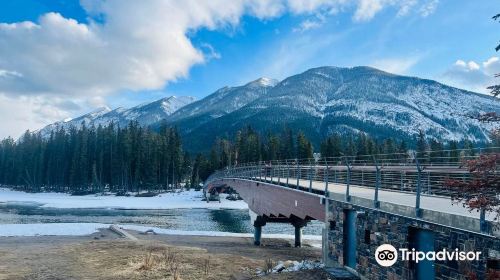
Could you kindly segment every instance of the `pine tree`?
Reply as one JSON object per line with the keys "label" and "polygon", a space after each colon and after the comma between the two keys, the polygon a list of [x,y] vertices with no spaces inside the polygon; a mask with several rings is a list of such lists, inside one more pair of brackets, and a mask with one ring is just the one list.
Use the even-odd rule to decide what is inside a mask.
{"label": "pine tree", "polygon": [[419,130],[416,147],[417,154],[417,158],[421,161],[423,162],[427,162],[428,160],[428,155],[427,150],[428,152],[428,147],[427,140],[426,140],[424,132],[421,130]]}
{"label": "pine tree", "polygon": [[311,142],[306,138],[304,133],[303,132],[299,132],[297,136],[297,158],[300,159],[311,159],[313,156],[313,148]]}

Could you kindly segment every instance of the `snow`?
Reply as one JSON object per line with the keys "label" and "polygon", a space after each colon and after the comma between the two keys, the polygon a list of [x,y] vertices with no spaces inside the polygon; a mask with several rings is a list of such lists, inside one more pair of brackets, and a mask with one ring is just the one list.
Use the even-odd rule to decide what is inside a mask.
{"label": "snow", "polygon": [[42,205],[42,207],[63,208],[101,208],[124,209],[162,209],[195,208],[218,209],[248,209],[248,205],[243,201],[232,201],[226,200],[224,195],[221,196],[221,203],[202,201],[203,195],[202,191],[196,191],[192,190],[174,193],[164,193],[154,197],[119,197],[111,195],[105,196],[97,195],[77,196],[73,196],[63,193],[28,193],[12,190],[5,188],[0,188],[0,203],[36,203]]}
{"label": "snow", "polygon": [[273,87],[279,83],[279,81],[274,79],[265,77],[262,77],[258,79],[247,84],[247,85],[260,86],[269,87]]}
{"label": "snow", "polygon": [[[0,237],[27,236],[82,236],[91,234],[99,231],[99,229],[108,228],[112,224],[94,223],[47,223],[43,224],[2,224],[0,227]],[[253,233],[235,233],[227,232],[205,231],[186,231],[160,228],[135,225],[117,225],[126,230],[131,230],[140,232],[144,232],[151,229],[157,234],[174,235],[197,236],[228,237],[244,237],[249,238],[253,237]],[[294,240],[294,235],[279,234],[263,234],[262,237],[267,238]],[[318,241],[321,241],[321,236],[311,235],[304,235],[302,240],[311,242],[311,245],[318,247]]]}
{"label": "snow", "polygon": [[258,276],[263,276],[270,273],[280,273],[293,272],[305,270],[310,270],[315,269],[324,268],[324,264],[318,261],[314,261],[304,260],[300,262],[288,260],[289,261],[282,262],[284,261],[279,261],[277,265],[272,268],[271,271],[266,272],[259,269],[258,268],[256,272]]}
{"label": "snow", "polygon": [[146,126],[150,125],[170,115],[179,109],[193,102],[197,99],[190,96],[182,96],[178,97],[174,96],[169,96],[149,103],[147,102],[131,108],[127,109],[120,107],[114,110],[107,107],[102,107],[82,116],[63,122],[57,122],[49,125],[36,132],[41,132],[43,137],[49,137],[51,132],[63,128],[68,129],[72,126],[79,128],[83,122],[88,126],[93,125],[107,125],[112,122],[121,126],[127,125],[130,121],[137,120],[141,125]]}
{"label": "snow", "polygon": [[50,236],[58,236],[62,235],[71,236],[75,236],[88,235],[93,233],[98,232],[99,228],[104,228],[109,227],[109,225],[97,223],[46,223],[44,224],[2,224],[0,227],[0,236],[4,237],[15,236],[37,236],[41,235]]}
{"label": "snow", "polygon": [[[153,229],[155,233],[159,234],[174,235],[200,236],[215,236],[238,237],[254,237],[253,233],[233,233],[229,232],[207,231],[188,231],[169,229],[160,228],[143,226],[137,225],[120,225],[123,229],[144,232],[149,229]],[[294,239],[294,235],[282,234],[269,234],[263,233],[261,237],[266,238],[292,239]],[[316,241],[321,241],[322,236],[318,235],[303,235],[303,240]]]}

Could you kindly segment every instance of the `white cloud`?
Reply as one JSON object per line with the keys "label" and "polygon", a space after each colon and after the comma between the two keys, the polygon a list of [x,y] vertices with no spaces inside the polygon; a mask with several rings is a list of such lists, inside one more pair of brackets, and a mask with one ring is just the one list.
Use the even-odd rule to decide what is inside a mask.
{"label": "white cloud", "polygon": [[0,94],[0,118],[2,121],[0,124],[0,139],[8,136],[19,137],[24,131],[29,130],[33,131],[49,123],[65,119],[76,113],[82,113],[89,109],[86,104],[85,100],[77,99],[68,100],[67,98],[42,95],[36,96],[23,96],[17,97]]}
{"label": "white cloud", "polygon": [[441,75],[441,79],[443,82],[459,88],[463,88],[469,90],[482,93],[489,93],[487,87],[499,82],[498,79],[494,79],[494,74],[500,72],[500,60],[498,57],[494,56],[481,63],[473,61],[467,62],[463,60],[458,60],[447,70]]}
{"label": "white cloud", "polygon": [[[337,9],[343,7],[356,6],[354,19],[362,21],[370,19],[386,5],[397,5],[395,0],[283,0],[279,1],[261,0],[247,0],[175,1],[151,0],[146,2],[129,0],[116,0],[102,1],[82,0],[82,5],[90,16],[90,21],[87,25],[65,17],[57,13],[48,13],[41,16],[38,22],[25,22],[9,24],[0,24],[0,70],[0,77],[9,76],[11,79],[0,79],[0,92],[10,95],[48,94],[81,96],[82,95],[106,95],[123,89],[132,90],[153,90],[162,88],[167,83],[187,76],[192,65],[206,62],[207,58],[216,58],[221,56],[212,48],[204,45],[210,52],[206,53],[194,47],[186,33],[202,28],[215,29],[229,25],[237,25],[242,15],[246,13],[262,19],[279,16],[287,11],[298,14],[303,13],[314,13],[317,17],[303,21],[298,30],[306,30],[318,27],[325,21],[321,11]],[[402,1],[400,5],[408,5],[408,1]]]}
{"label": "white cloud", "polygon": [[15,71],[10,71],[2,69],[0,69],[0,78],[9,78],[16,77],[22,77],[22,74],[19,73]]}
{"label": "white cloud", "polygon": [[215,59],[219,59],[221,58],[221,54],[216,51],[213,47],[213,46],[207,43],[202,43],[201,46],[201,48],[205,50],[204,55],[205,59],[208,60]]}
{"label": "white cloud", "polygon": [[390,58],[378,59],[372,62],[370,65],[371,66],[384,71],[395,74],[407,74],[410,69],[417,63],[421,60],[421,56],[417,55],[403,58]]}
{"label": "white cloud", "polygon": [[[125,90],[133,91],[161,89],[168,83],[187,76],[192,66],[219,58],[220,54],[209,45],[202,45],[199,49],[194,46],[187,34],[203,28],[211,30],[237,26],[242,16],[246,14],[263,20],[280,16],[286,13],[313,15],[330,15],[343,11],[354,9],[354,20],[368,21],[386,6],[399,6],[401,10],[408,1],[384,0],[214,0],[207,1],[187,0],[152,0],[146,1],[124,0],[81,0],[82,6],[88,15],[88,23],[83,23],[56,13],[43,14],[36,22],[0,23],[0,92],[2,102],[17,103],[14,107],[29,102],[31,110],[0,110],[0,119],[15,118],[12,114],[39,121],[43,116],[45,124],[51,122],[56,118],[78,112],[58,101],[46,105],[48,109],[40,109],[41,99],[54,100],[59,98],[75,99],[81,108],[105,104],[103,97]],[[302,23],[302,30],[315,28],[322,24],[322,19],[317,17]],[[55,108],[55,114],[48,114],[51,108]],[[26,126],[31,127],[35,122],[27,122]]]}
{"label": "white cloud", "polygon": [[500,73],[500,61],[499,57],[492,57],[482,63],[485,73],[491,76],[493,76],[496,74]]}
{"label": "white cloud", "polygon": [[418,0],[402,0],[400,3],[400,8],[397,14],[397,16],[404,16],[408,14],[411,10],[418,2]]}
{"label": "white cloud", "polygon": [[372,19],[376,13],[378,13],[383,7],[383,0],[360,0],[359,5],[354,15],[354,19],[357,21],[364,21]]}
{"label": "white cloud", "polygon": [[427,2],[420,7],[419,12],[422,17],[426,17],[434,13],[439,3],[439,0],[428,0]]}
{"label": "white cloud", "polygon": [[292,29],[293,32],[303,32],[321,27],[325,22],[325,20],[326,20],[324,15],[319,14],[315,16],[316,17],[305,19],[307,20],[302,21],[298,27]]}

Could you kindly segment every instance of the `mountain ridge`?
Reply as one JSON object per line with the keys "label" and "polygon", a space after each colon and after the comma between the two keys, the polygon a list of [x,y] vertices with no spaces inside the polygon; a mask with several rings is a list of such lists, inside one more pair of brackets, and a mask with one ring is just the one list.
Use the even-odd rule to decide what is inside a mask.
{"label": "mountain ridge", "polygon": [[[194,151],[206,151],[217,137],[234,137],[236,131],[249,124],[261,132],[282,130],[286,126],[292,129],[303,131],[317,146],[323,138],[335,132],[344,134],[364,132],[376,138],[394,137],[412,141],[419,130],[423,130],[428,137],[444,140],[459,140],[465,138],[475,142],[483,142],[488,140],[488,124],[483,124],[459,114],[471,112],[500,112],[500,102],[496,98],[448,86],[433,80],[392,74],[369,66],[344,67],[324,66],[309,69],[280,81],[268,78],[260,78],[240,86],[224,87],[199,100],[183,103],[167,114],[159,116],[147,110],[143,118],[148,120],[142,122],[156,128],[164,123],[178,127],[187,149]],[[113,113],[116,109],[96,117],[95,123],[105,124],[109,120],[104,117]],[[152,103],[156,109],[160,100],[145,104],[138,108],[148,108]],[[132,117],[126,120],[134,120],[138,118],[129,111],[136,107],[127,110]],[[151,114],[157,117],[148,119]]]}
{"label": "mountain ridge", "polygon": [[147,103],[143,103],[127,109],[128,108],[119,107],[113,110],[106,106],[95,110],[91,112],[70,120],[57,122],[46,126],[35,132],[40,132],[43,137],[48,137],[52,131],[58,130],[62,128],[67,129],[73,126],[79,128],[83,122],[86,126],[95,125],[106,125],[112,122],[119,126],[127,125],[131,121],[137,121],[144,126],[148,126],[162,120],[180,108],[196,100],[194,97],[188,96],[169,96]]}

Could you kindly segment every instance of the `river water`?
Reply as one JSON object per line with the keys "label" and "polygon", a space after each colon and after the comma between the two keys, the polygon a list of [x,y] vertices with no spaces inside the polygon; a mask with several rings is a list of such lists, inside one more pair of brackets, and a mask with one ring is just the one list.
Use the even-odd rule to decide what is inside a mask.
{"label": "river water", "polygon": [[[189,231],[207,231],[241,233],[253,233],[253,228],[248,210],[226,210],[204,209],[179,209],[157,210],[129,210],[107,209],[66,209],[41,207],[33,204],[13,203],[0,203],[0,224],[22,224],[45,223],[87,223],[124,224],[148,226],[169,229]],[[293,234],[294,230],[292,226],[288,224],[278,224],[268,223],[263,229],[263,233],[284,234]],[[303,233],[310,235],[321,235],[322,223],[317,221],[313,221],[304,228]]]}

